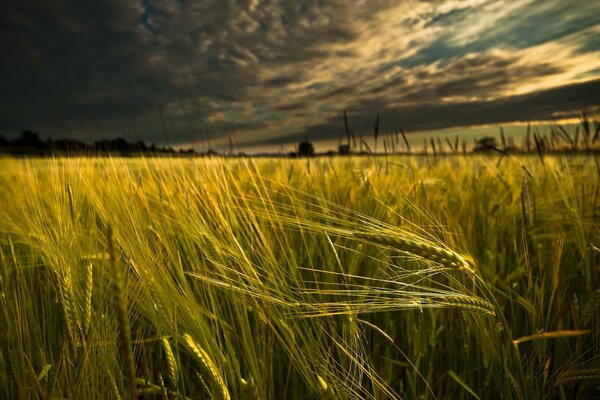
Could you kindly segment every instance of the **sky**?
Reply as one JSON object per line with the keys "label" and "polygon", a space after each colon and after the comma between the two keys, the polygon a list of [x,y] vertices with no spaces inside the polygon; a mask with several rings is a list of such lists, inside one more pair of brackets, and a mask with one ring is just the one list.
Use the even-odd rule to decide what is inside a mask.
{"label": "sky", "polygon": [[173,146],[228,148],[230,140],[239,150],[272,148],[306,140],[334,145],[343,131],[342,110],[347,110],[351,129],[358,135],[371,135],[376,114],[381,114],[381,132],[402,128],[408,135],[484,131],[492,126],[520,127],[527,121],[538,123],[573,120],[584,110],[590,115],[600,115],[600,2],[591,0],[249,0],[105,1],[28,0],[4,2],[0,16],[0,43],[4,60],[0,64],[0,135],[12,138],[26,128],[40,133],[41,137],[68,138],[90,141],[117,137]]}

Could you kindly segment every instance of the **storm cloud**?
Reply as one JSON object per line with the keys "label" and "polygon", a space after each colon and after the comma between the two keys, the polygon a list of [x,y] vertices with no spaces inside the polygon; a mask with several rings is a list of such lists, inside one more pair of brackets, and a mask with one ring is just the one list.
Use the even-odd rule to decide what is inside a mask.
{"label": "storm cloud", "polygon": [[104,2],[34,1],[4,3],[0,19],[0,41],[5,59],[0,66],[0,135],[11,136],[27,127],[48,136],[93,139],[130,135],[149,142],[183,144],[207,137],[217,146],[227,143],[231,136],[242,146],[293,141],[310,135],[312,141],[338,137],[342,110],[349,109],[357,130],[368,130],[375,115],[380,112],[387,127],[414,131],[532,120],[554,120],[575,116],[584,109],[593,114],[599,112],[600,43],[600,7],[593,2],[535,1],[466,0],[456,1],[329,0],[239,0]]}

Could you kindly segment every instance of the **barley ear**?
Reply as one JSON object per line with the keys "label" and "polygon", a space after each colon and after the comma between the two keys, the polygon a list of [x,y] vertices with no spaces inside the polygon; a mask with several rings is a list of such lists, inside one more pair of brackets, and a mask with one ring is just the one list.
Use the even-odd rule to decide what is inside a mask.
{"label": "barley ear", "polygon": [[74,317],[75,309],[73,303],[72,286],[70,278],[59,271],[55,271],[54,275],[55,275],[57,283],[58,297],[59,302],[63,316],[65,326],[73,353],[79,342],[76,332],[75,315]]}
{"label": "barley ear", "polygon": [[162,337],[161,341],[166,358],[167,362],[169,376],[168,377],[171,385],[174,389],[177,385],[178,379],[177,380],[178,375],[177,364],[172,348],[167,337]]}
{"label": "barley ear", "polygon": [[594,290],[594,292],[590,300],[584,309],[582,315],[582,321],[584,326],[589,326],[592,321],[594,317],[600,308],[600,289]]}
{"label": "barley ear", "polygon": [[224,380],[218,370],[215,364],[208,354],[199,346],[197,344],[189,334],[184,334],[183,338],[185,343],[196,359],[206,370],[211,376],[217,385],[221,390],[222,398],[225,400],[230,400],[231,398],[228,390],[225,384]]}
{"label": "barley ear", "polygon": [[477,311],[492,316],[496,316],[495,311],[493,305],[488,301],[478,297],[464,296],[442,296],[444,297],[435,298],[431,299],[437,304],[447,305],[453,307],[468,310]]}
{"label": "barley ear", "polygon": [[391,247],[397,250],[412,254],[422,258],[428,260],[438,263],[447,267],[456,268],[460,270],[464,270],[475,275],[475,271],[465,257],[453,251],[441,247],[434,244],[386,232],[380,233],[370,233],[358,232],[353,234],[356,238]]}
{"label": "barley ear", "polygon": [[86,280],[84,304],[84,318],[83,323],[84,335],[88,336],[91,324],[92,304],[93,282],[93,266],[90,262],[86,269]]}
{"label": "barley ear", "polygon": [[321,398],[326,399],[336,399],[337,397],[333,389],[330,385],[327,384],[326,380],[319,375],[317,375],[317,379],[319,384],[321,394]]}
{"label": "barley ear", "polygon": [[557,380],[556,385],[562,385],[571,383],[582,382],[600,382],[600,369],[587,369],[571,370],[567,370],[560,374]]}

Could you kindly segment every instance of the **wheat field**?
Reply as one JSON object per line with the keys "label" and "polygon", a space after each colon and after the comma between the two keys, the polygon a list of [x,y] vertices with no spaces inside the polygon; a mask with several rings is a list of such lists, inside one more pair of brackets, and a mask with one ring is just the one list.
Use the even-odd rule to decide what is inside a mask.
{"label": "wheat field", "polygon": [[422,156],[361,157],[325,157],[309,159],[181,158],[88,158],[0,159],[0,398],[95,399],[587,399],[600,397],[600,163],[592,156],[547,156],[543,164],[533,155],[511,159],[484,155],[435,158]]}

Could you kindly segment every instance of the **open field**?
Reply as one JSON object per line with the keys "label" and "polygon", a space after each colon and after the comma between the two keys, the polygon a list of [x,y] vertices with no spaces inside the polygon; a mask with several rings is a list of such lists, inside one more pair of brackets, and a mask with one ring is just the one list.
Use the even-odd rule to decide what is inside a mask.
{"label": "open field", "polygon": [[438,158],[420,156],[323,158],[306,160],[277,159],[77,158],[25,160],[0,159],[0,398],[90,399],[94,398],[199,399],[387,399],[584,399],[600,397],[600,164],[591,156],[545,156],[543,165],[537,156],[524,156],[517,160],[495,155]]}

